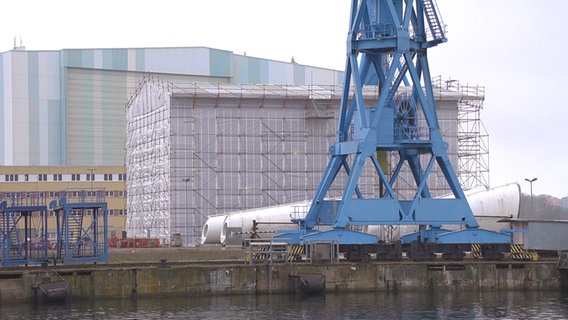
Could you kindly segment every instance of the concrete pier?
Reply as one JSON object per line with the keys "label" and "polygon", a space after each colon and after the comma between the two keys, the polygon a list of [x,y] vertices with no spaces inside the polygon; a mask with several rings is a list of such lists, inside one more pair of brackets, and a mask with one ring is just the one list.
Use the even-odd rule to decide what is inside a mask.
{"label": "concrete pier", "polygon": [[186,295],[255,294],[287,293],[293,291],[290,278],[299,274],[317,274],[325,276],[325,292],[385,291],[472,290],[560,290],[563,284],[556,260],[544,261],[504,261],[496,262],[471,260],[456,262],[369,262],[353,263],[347,262],[316,264],[263,264],[253,265],[242,263],[169,263],[165,261],[153,263],[112,265],[92,265],[76,268],[61,266],[18,268],[0,268],[0,304],[18,301],[33,301],[33,286],[50,276],[53,282],[62,278],[71,283],[73,299],[116,298]]}

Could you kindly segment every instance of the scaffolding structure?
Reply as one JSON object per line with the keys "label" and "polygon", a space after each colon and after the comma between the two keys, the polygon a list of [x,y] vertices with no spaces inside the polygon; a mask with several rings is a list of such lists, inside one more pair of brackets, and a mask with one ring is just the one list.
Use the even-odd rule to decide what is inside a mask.
{"label": "scaffolding structure", "polygon": [[483,104],[485,97],[485,87],[476,85],[462,84],[457,80],[443,80],[440,76],[433,79],[433,86],[441,91],[448,92],[456,92],[459,96],[458,104],[457,127],[457,171],[459,182],[464,190],[469,190],[480,187],[490,189],[489,172],[489,147],[488,140],[489,136],[486,129],[483,124],[480,113],[483,108]]}
{"label": "scaffolding structure", "polygon": [[[247,85],[196,83],[170,83],[150,77],[144,80],[126,106],[127,125],[126,144],[127,195],[128,213],[126,229],[128,237],[145,238],[159,238],[162,243],[169,243],[174,235],[181,236],[183,245],[196,245],[200,243],[202,229],[207,217],[218,214],[302,201],[312,198],[329,159],[328,147],[333,143],[337,122],[337,112],[342,90],[342,86],[323,86]],[[449,144],[455,144],[458,93],[445,92],[438,97],[446,102],[447,114],[441,122],[447,133],[455,138]],[[375,195],[381,192],[374,168],[364,168],[358,185],[362,193]],[[330,190],[330,196],[341,196],[344,181],[340,176]],[[378,99],[378,88],[370,86],[363,92],[367,99]],[[446,186],[441,185],[435,190],[438,195],[449,191]],[[389,166],[388,155],[382,155],[383,165]],[[451,147],[453,157],[457,157],[456,147]],[[404,192],[404,186],[400,186],[398,192]]]}

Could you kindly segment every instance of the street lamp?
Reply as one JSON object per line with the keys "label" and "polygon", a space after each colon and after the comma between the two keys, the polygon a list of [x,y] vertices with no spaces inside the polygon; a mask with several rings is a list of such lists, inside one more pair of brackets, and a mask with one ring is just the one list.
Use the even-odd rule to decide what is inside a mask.
{"label": "street lamp", "polygon": [[533,178],[531,179],[525,178],[525,181],[529,182],[530,186],[530,200],[531,204],[530,207],[531,215],[533,212],[533,182],[534,182],[539,178]]}

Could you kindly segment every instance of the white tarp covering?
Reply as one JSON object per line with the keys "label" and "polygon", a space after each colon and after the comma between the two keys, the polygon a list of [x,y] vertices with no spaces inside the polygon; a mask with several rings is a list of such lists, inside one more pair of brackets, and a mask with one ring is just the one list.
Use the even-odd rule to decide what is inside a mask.
{"label": "white tarp covering", "polygon": [[169,188],[170,108],[170,96],[164,84],[147,79],[140,87],[138,92],[126,107],[127,129],[126,144],[127,198],[128,216],[126,224],[127,237],[158,238],[163,243],[168,243],[170,238]]}
{"label": "white tarp covering", "polygon": [[[181,236],[183,246],[197,245],[204,241],[232,241],[232,235],[250,232],[251,217],[238,219],[234,216],[207,222],[207,218],[225,213],[292,203],[311,198],[319,183],[329,158],[329,146],[334,140],[334,133],[337,123],[337,109],[341,97],[332,92],[341,92],[313,86],[243,85],[196,83],[189,84],[161,82],[155,79],[146,79],[127,105],[127,124],[126,151],[128,219],[126,227],[129,237],[159,238],[167,243],[171,236]],[[456,137],[457,95],[442,97],[441,123],[450,146],[455,146]],[[364,196],[374,196],[380,191],[375,167],[369,163],[362,171],[358,186]],[[341,196],[347,175],[342,173],[336,179],[326,196],[331,198]],[[447,185],[433,181],[429,188],[434,196],[448,192]],[[399,174],[399,181],[410,181],[411,171],[404,168]],[[401,195],[415,186],[401,182],[396,186]],[[289,221],[289,210],[283,210],[279,220]],[[457,158],[456,147],[449,156],[454,163]],[[376,89],[368,93],[376,98]],[[397,161],[386,154],[387,161]],[[219,224],[227,228],[218,230]],[[283,223],[282,228],[291,226]]]}

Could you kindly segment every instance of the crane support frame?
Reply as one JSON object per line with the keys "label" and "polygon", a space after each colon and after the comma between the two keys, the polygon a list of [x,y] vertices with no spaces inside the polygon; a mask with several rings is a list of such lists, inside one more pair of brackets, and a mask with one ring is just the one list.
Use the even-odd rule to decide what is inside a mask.
{"label": "crane support frame", "polygon": [[[287,233],[280,236],[297,239],[302,243],[306,239],[338,240],[342,243],[364,244],[377,242],[377,237],[355,231],[357,226],[374,225],[420,225],[417,240],[441,243],[463,243],[472,237],[471,231],[483,235],[482,242],[499,243],[510,243],[510,235],[485,230],[481,232],[452,166],[447,153],[448,145],[443,139],[438,120],[426,50],[446,42],[445,29],[434,0],[352,0],[347,46],[344,83],[335,141],[330,147],[330,159],[305,219],[294,220],[300,225],[297,235]],[[412,196],[406,199],[399,199],[396,189],[398,175],[405,166],[411,171],[416,187]],[[359,186],[359,179],[367,162],[376,171],[379,193],[364,195]],[[430,176],[436,166],[453,196],[449,199],[433,198],[429,188]],[[391,173],[379,162],[381,152],[397,153],[399,159]],[[326,194],[339,176],[343,176],[345,183],[341,198],[331,198]],[[366,101],[362,91],[365,86],[375,86],[380,95],[376,101]],[[457,233],[439,232],[441,225],[460,225],[464,229]],[[321,226],[331,227],[325,231],[318,231]]]}

